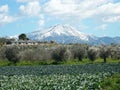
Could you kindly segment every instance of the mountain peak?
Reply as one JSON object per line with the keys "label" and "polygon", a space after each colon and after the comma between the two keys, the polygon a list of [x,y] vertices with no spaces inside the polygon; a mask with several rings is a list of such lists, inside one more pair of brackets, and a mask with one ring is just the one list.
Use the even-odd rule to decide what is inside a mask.
{"label": "mountain peak", "polygon": [[51,37],[54,38],[59,36],[60,37],[72,37],[87,41],[88,40],[88,36],[83,33],[82,33],[73,27],[69,25],[65,24],[66,25],[59,24],[57,25],[56,25],[45,30],[44,31],[44,32],[39,31],[31,33],[29,36],[34,35],[34,39],[38,40],[36,39],[42,40],[43,38],[47,38]]}

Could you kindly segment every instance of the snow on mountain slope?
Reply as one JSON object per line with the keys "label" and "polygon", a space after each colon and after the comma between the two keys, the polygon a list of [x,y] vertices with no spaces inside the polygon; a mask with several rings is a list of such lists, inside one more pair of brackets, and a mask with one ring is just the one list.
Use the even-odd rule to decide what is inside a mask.
{"label": "snow on mountain slope", "polygon": [[33,32],[32,32],[28,34],[27,35],[29,39],[39,41],[54,41],[58,43],[67,43],[65,44],[72,43],[86,43],[94,45],[99,44],[107,44],[116,43],[120,44],[120,37],[110,38],[112,37],[97,37],[93,35],[87,35],[79,31],[73,27],[69,25],[55,25],[57,26],[53,26],[49,28],[44,30],[40,30]]}
{"label": "snow on mountain slope", "polygon": [[[84,41],[88,41],[89,37],[88,39],[88,35],[86,35],[83,33],[82,33],[73,27],[68,25],[58,25],[54,26],[42,31],[37,31],[27,34],[29,38],[35,40],[39,40],[40,41],[45,39],[46,38],[63,39],[61,38],[66,39],[62,37],[66,37],[67,38],[68,36],[70,40],[71,38],[69,37],[72,37],[73,39],[73,37]],[[57,41],[56,39],[55,41]]]}

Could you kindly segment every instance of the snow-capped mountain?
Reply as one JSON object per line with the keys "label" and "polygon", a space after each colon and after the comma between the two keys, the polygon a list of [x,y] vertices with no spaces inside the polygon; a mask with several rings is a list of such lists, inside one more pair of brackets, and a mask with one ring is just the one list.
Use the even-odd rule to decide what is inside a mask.
{"label": "snow-capped mountain", "polygon": [[83,41],[88,41],[89,39],[88,35],[87,35],[83,33],[82,33],[73,27],[68,25],[58,25],[51,27],[45,30],[40,31],[36,31],[28,34],[27,35],[30,39],[40,41],[48,41],[53,40],[59,43],[69,43],[72,42],[70,43],[75,42],[73,43],[77,42],[76,43],[81,41],[85,42]]}
{"label": "snow-capped mountain", "polygon": [[83,33],[79,31],[73,27],[69,25],[56,25],[54,26],[44,30],[40,30],[33,32],[27,34],[28,38],[32,40],[41,41],[54,41],[58,43],[82,43],[97,44],[106,44],[115,43],[119,43],[120,45],[120,37],[113,38],[107,37],[97,37],[93,35],[88,35]]}

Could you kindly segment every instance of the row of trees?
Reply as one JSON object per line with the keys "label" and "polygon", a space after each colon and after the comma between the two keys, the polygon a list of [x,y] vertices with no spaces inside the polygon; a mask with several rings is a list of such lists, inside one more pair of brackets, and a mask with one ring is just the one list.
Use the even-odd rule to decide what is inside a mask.
{"label": "row of trees", "polygon": [[[15,39],[13,38],[4,37],[0,37],[0,46],[2,46],[6,44],[11,44],[12,41],[15,41]],[[18,38],[20,40],[29,40],[29,38],[27,38],[26,34],[23,33],[19,35]]]}
{"label": "row of trees", "polygon": [[89,58],[89,60],[94,61],[97,59],[95,58],[101,58],[106,62],[108,57],[114,59],[120,59],[120,45],[113,45],[107,46],[103,45],[99,46],[90,46],[86,44],[80,44],[76,45],[52,45],[52,46],[50,45],[46,46],[48,45],[38,46],[11,46],[1,47],[0,50],[0,59],[7,59],[12,62],[15,63],[20,61],[21,60],[28,60],[33,61],[37,60],[41,61],[50,60],[55,60],[55,62],[62,62],[62,61],[78,59],[80,61],[84,60],[84,58]]}

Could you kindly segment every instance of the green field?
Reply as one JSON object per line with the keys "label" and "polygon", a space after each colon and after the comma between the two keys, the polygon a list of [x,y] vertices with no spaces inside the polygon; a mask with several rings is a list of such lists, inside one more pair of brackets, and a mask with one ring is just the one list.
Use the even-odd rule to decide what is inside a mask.
{"label": "green field", "polygon": [[[4,66],[0,67],[0,90],[97,90],[104,89],[105,87],[103,83],[105,82],[103,81],[115,74],[120,73],[120,63],[115,63],[117,64],[93,64],[75,65],[53,65],[35,66]],[[120,89],[116,89],[114,90],[118,90]]]}
{"label": "green field", "polygon": [[[68,60],[56,63],[54,60],[39,61],[38,60],[32,61],[25,60],[17,62],[18,63],[14,64],[7,60],[0,60],[0,66],[32,66],[47,65],[57,65],[55,64],[60,65],[74,65],[89,64],[96,64],[103,63],[103,59],[97,58],[99,59],[97,59],[93,62],[88,59],[84,59],[81,61],[80,61],[77,59],[72,60]],[[112,59],[108,58],[107,61],[107,63],[120,63],[120,60],[114,59]]]}
{"label": "green field", "polygon": [[102,89],[105,90],[120,90],[120,73],[118,74],[116,74],[103,80],[101,84]]}

